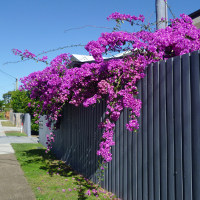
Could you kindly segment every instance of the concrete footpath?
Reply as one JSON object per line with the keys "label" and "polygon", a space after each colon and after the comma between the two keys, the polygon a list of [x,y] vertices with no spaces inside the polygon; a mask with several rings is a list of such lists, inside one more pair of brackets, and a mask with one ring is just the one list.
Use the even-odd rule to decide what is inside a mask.
{"label": "concrete footpath", "polygon": [[7,137],[4,132],[5,131],[19,131],[19,128],[15,127],[2,127],[1,123],[1,119],[0,122],[0,200],[35,200],[35,198],[34,194],[31,189],[17,160],[16,159],[13,148],[12,149],[11,143],[37,143],[37,138],[29,137]]}

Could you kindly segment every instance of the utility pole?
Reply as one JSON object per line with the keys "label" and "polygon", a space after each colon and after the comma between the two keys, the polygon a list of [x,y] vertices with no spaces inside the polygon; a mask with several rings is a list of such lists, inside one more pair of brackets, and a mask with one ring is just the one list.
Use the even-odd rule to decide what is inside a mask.
{"label": "utility pole", "polygon": [[[166,28],[168,24],[167,22],[168,20],[167,5],[167,0],[156,0],[156,27],[157,29]],[[161,22],[162,17],[165,20],[167,21]]]}
{"label": "utility pole", "polygon": [[18,78],[16,78],[16,92],[18,89]]}

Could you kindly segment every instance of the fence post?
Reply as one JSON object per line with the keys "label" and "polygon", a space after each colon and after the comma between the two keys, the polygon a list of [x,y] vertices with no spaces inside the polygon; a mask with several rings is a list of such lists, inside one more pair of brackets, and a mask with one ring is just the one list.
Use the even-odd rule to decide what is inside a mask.
{"label": "fence post", "polygon": [[30,138],[31,134],[31,117],[29,113],[26,113],[25,115],[24,126],[26,126],[26,132],[27,136],[29,136]]}

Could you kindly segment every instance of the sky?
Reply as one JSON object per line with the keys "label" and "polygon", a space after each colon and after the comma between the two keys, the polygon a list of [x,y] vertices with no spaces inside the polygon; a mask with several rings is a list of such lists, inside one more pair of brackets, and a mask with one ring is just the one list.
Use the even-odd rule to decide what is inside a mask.
{"label": "sky", "polygon": [[[26,76],[35,71],[42,70],[47,66],[43,63],[37,63],[34,61],[28,61],[20,62],[20,57],[14,55],[11,50],[14,48],[21,50],[27,49],[36,55],[42,52],[56,49],[61,47],[75,45],[79,44],[84,45],[93,40],[97,40],[102,32],[110,32],[112,27],[114,26],[114,22],[105,19],[113,12],[119,12],[123,14],[129,14],[137,16],[142,13],[147,20],[152,22],[156,20],[155,7],[155,1],[145,0],[141,1],[131,0],[124,1],[120,0],[58,0],[0,0],[0,56],[0,100],[3,99],[2,95],[7,92],[15,90],[15,80]],[[188,14],[200,9],[200,5],[199,0],[193,0],[189,1],[183,0],[168,0],[168,4],[176,17],[183,13]],[[46,54],[49,58],[49,61],[58,55],[62,53],[80,54],[89,55],[82,45],[81,47],[72,47],[50,52]],[[132,27],[133,32],[138,28]],[[169,12],[169,17],[172,17]]]}

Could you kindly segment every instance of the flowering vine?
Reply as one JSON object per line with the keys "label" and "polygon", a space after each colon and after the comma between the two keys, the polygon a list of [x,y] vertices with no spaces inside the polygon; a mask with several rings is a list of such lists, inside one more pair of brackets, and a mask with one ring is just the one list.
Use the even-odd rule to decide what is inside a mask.
{"label": "flowering vine", "polygon": [[[136,83],[145,76],[144,71],[149,64],[160,60],[190,52],[200,49],[200,30],[193,25],[191,18],[186,15],[182,14],[180,19],[171,20],[171,25],[164,29],[161,29],[154,32],[142,31],[131,33],[120,31],[108,33],[102,33],[97,41],[90,41],[85,47],[88,52],[94,57],[95,62],[91,63],[83,63],[80,67],[70,68],[65,67],[70,65],[70,58],[69,54],[62,54],[51,61],[50,66],[41,71],[32,73],[28,76],[21,79],[22,84],[21,89],[31,91],[30,98],[40,100],[37,115],[47,115],[48,123],[46,124],[50,127],[52,122],[56,122],[61,115],[61,111],[65,103],[69,103],[77,106],[82,105],[86,107],[94,104],[101,99],[106,99],[106,103],[107,107],[105,121],[99,124],[99,128],[103,129],[102,139],[97,154],[103,158],[104,162],[108,162],[112,160],[111,148],[114,144],[113,137],[115,124],[124,108],[129,108],[130,112],[130,118],[125,127],[130,131],[136,131],[139,127],[137,119],[140,115],[140,110],[143,103],[137,97],[138,92]],[[130,24],[136,21],[143,22],[145,18],[141,15],[137,17],[129,15],[123,15],[119,13],[114,13],[107,18],[118,21],[128,21]],[[124,52],[124,55],[119,58],[104,60],[102,55],[108,52]],[[15,49],[15,54],[25,57],[35,57],[26,51],[23,53]],[[48,138],[48,143],[54,140],[52,134]]]}
{"label": "flowering vine", "polygon": [[46,56],[41,57],[43,58],[37,58],[37,56],[29,51],[27,49],[23,52],[17,49],[12,49],[12,51],[14,54],[15,55],[21,56],[22,60],[24,58],[32,59],[36,61],[40,61],[45,63],[48,64],[47,59],[49,58]]}

